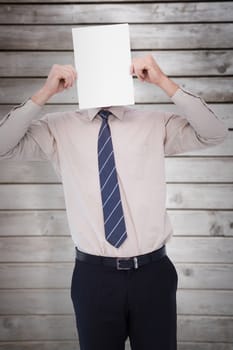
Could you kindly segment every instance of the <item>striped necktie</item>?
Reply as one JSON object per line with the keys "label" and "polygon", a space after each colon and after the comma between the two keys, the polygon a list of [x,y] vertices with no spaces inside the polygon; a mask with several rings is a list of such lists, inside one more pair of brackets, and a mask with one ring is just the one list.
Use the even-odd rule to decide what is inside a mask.
{"label": "striped necktie", "polygon": [[108,122],[108,117],[111,113],[110,111],[102,109],[98,113],[102,119],[102,123],[99,131],[98,140],[98,157],[99,175],[101,190],[101,194],[103,209],[105,233],[106,240],[112,245],[117,248],[124,242],[127,237],[127,235],[120,194],[115,163],[113,148],[110,129]]}

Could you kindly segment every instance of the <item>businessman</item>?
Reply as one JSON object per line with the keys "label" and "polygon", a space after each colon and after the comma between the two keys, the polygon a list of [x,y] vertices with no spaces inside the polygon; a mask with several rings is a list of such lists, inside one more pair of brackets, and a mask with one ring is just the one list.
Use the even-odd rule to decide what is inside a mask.
{"label": "businessman", "polygon": [[179,86],[162,71],[152,55],[134,58],[128,72],[138,78],[143,84],[149,83],[162,89],[180,110],[181,114],[164,111],[138,109],[128,106],[103,106],[99,108],[62,112],[48,113],[39,118],[38,116],[43,106],[52,96],[72,87],[79,74],[71,65],[53,65],[43,86],[39,90],[20,105],[14,107],[2,120],[0,126],[0,159],[33,160],[50,160],[63,185],[67,216],[76,256],[71,283],[71,294],[75,315],[81,350],[124,350],[126,338],[129,337],[132,350],[177,350],[177,320],[176,297],[178,275],[174,264],[166,252],[166,244],[172,237],[173,229],[166,211],[166,189],[164,156],[210,147],[223,142],[227,137],[228,129],[201,97]]}

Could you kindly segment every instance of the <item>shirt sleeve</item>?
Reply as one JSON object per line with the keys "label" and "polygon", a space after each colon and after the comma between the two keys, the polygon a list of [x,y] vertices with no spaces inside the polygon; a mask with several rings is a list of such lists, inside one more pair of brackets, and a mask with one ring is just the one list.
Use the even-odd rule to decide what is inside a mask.
{"label": "shirt sleeve", "polygon": [[205,101],[198,95],[196,95],[186,89],[179,87],[171,98],[171,100],[181,109],[181,114],[178,114],[170,112],[164,112],[165,135],[164,140],[164,147],[165,155],[172,155],[205,148],[216,145],[224,141],[227,137],[229,132],[226,126],[218,117]]}
{"label": "shirt sleeve", "polygon": [[10,112],[3,117],[0,121],[0,159],[25,160],[53,160],[57,153],[56,141],[49,127],[48,118],[48,114],[45,114],[42,118],[38,119],[39,113],[42,107],[29,98],[27,98],[24,102],[19,105],[13,107]]}

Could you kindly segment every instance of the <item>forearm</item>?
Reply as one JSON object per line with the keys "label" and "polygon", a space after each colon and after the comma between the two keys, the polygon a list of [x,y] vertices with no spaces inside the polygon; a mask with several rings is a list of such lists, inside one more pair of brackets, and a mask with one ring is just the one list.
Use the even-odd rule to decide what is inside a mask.
{"label": "forearm", "polygon": [[36,92],[32,97],[31,95],[31,99],[32,101],[40,106],[42,106],[48,101],[51,96],[43,87],[41,89]]}
{"label": "forearm", "polygon": [[32,120],[36,118],[41,110],[42,106],[36,103],[32,99],[28,98],[21,104],[14,107],[8,114],[4,116],[2,120],[0,120],[0,156],[13,149],[25,134]]}
{"label": "forearm", "polygon": [[179,85],[165,75],[164,76],[163,74],[156,85],[160,87],[169,97],[172,97],[178,89],[179,87]]}

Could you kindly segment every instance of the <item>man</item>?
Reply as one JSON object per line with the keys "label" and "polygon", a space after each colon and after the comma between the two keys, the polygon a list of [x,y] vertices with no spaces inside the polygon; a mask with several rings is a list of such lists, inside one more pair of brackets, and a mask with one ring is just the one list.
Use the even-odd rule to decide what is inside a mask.
{"label": "man", "polygon": [[71,65],[54,65],[51,70],[43,87],[20,105],[15,107],[3,118],[0,129],[0,154],[2,159],[50,160],[63,184],[68,220],[72,238],[75,244],[76,259],[72,277],[71,292],[81,350],[123,350],[128,336],[133,350],[177,350],[177,340],[176,294],[178,278],[176,268],[166,253],[166,244],[172,236],[172,227],[165,208],[166,194],[164,155],[171,155],[212,146],[224,141],[228,133],[227,128],[200,96],[194,94],[180,87],[162,71],[152,55],[133,59],[130,72],[140,80],[160,87],[183,112],[183,115],[155,110],[151,111],[124,106],[112,106],[78,111],[49,113],[37,120],[38,113],[46,102],[54,95],[72,86],[78,74]]}

